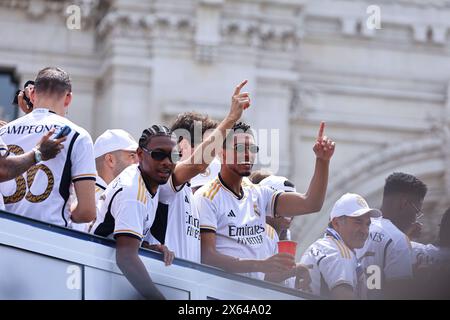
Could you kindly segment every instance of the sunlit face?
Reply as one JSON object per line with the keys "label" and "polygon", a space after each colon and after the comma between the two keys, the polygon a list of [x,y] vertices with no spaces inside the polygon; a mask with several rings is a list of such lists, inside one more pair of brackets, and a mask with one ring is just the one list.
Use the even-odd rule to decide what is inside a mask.
{"label": "sunlit face", "polygon": [[226,147],[228,148],[223,150],[223,160],[225,165],[232,171],[239,176],[243,177],[251,175],[251,171],[256,158],[256,155],[259,149],[256,145],[254,138],[251,134],[245,133],[236,133],[233,138],[233,143]]}
{"label": "sunlit face", "polygon": [[333,226],[342,238],[345,244],[351,249],[357,249],[362,248],[369,235],[369,229],[371,222],[369,212],[363,215],[358,217],[350,217],[346,216],[335,218],[333,221]]}
{"label": "sunlit face", "polygon": [[[170,156],[176,150],[177,141],[168,136],[157,136],[152,138],[145,148],[145,150],[139,147],[137,152],[139,160],[139,165],[143,173],[153,182],[160,185],[167,183],[167,182],[175,167],[175,164],[171,161]],[[154,159],[154,155],[152,156],[151,152],[161,152],[166,154],[167,156],[160,160]]]}

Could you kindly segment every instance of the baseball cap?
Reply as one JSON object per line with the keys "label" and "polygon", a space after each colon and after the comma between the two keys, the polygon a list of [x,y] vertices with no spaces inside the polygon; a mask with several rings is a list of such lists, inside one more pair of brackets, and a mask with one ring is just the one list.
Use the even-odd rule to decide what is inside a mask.
{"label": "baseball cap", "polygon": [[217,177],[219,172],[220,172],[221,166],[221,165],[220,161],[216,158],[215,157],[204,172],[197,175],[190,180],[191,188],[201,187]]}
{"label": "baseball cap", "polygon": [[285,177],[281,176],[271,175],[262,180],[259,184],[259,185],[263,186],[267,186],[273,189],[274,190],[279,191],[281,190],[287,192],[296,192],[296,189],[294,184]]}
{"label": "baseball cap", "polygon": [[366,200],[361,196],[357,194],[351,193],[346,193],[339,199],[335,203],[330,214],[330,220],[331,220],[337,217],[345,216],[354,217],[358,217],[363,215],[370,212],[370,217],[376,218],[381,216],[382,214],[380,210],[371,208],[368,205]]}
{"label": "baseball cap", "polygon": [[94,153],[95,159],[107,153],[119,150],[130,151],[137,151],[138,145],[136,141],[131,134],[121,129],[109,129],[97,138],[94,144]]}

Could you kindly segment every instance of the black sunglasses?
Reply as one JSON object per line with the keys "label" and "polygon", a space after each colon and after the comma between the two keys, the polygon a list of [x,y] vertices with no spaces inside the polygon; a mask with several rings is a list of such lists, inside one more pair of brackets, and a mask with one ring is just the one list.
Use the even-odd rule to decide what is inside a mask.
{"label": "black sunglasses", "polygon": [[171,153],[167,153],[163,151],[159,150],[150,150],[146,148],[142,147],[142,150],[151,156],[152,158],[153,159],[157,161],[161,161],[168,157],[172,163],[176,163],[179,162],[182,156],[182,153],[176,150],[172,151]]}
{"label": "black sunglasses", "polygon": [[239,153],[244,153],[247,148],[251,153],[255,154],[259,152],[259,146],[252,144],[239,143],[235,145],[234,146],[234,150]]}

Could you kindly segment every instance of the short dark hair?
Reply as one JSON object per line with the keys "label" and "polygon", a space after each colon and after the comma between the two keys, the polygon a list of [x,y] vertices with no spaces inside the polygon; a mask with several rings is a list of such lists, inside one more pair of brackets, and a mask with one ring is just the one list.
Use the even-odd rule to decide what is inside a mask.
{"label": "short dark hair", "polygon": [[59,68],[55,67],[48,67],[39,71],[39,72],[35,80],[35,90],[37,94],[41,94],[54,95],[60,97],[68,92],[72,92],[71,80],[67,72]]}
{"label": "short dark hair", "polygon": [[402,193],[412,195],[419,199],[423,199],[427,192],[427,186],[419,179],[412,175],[400,172],[395,172],[387,177],[384,188],[383,196],[385,197],[390,195]]}
{"label": "short dark hair", "polygon": [[214,120],[205,115],[193,111],[179,114],[172,124],[171,129],[172,133],[176,130],[182,129],[189,133],[190,137],[185,136],[181,134],[178,138],[179,143],[183,138],[187,139],[189,138],[190,140],[191,147],[195,147],[196,143],[202,141],[202,137],[194,137],[195,121],[201,122],[202,126],[202,136],[206,131],[217,128],[218,123]]}
{"label": "short dark hair", "polygon": [[225,148],[233,143],[233,139],[235,134],[238,133],[246,133],[251,135],[254,136],[254,134],[250,126],[250,125],[247,124],[243,122],[237,122],[239,123],[235,123],[229,132],[224,140],[223,144],[223,148]]}
{"label": "short dark hair", "polygon": [[450,208],[448,208],[442,217],[440,225],[439,236],[439,246],[450,248]]}
{"label": "short dark hair", "polygon": [[151,140],[153,137],[160,136],[166,136],[174,139],[176,138],[174,134],[166,126],[160,125],[152,125],[152,126],[144,130],[139,140],[139,147],[144,148],[146,148],[148,144]]}

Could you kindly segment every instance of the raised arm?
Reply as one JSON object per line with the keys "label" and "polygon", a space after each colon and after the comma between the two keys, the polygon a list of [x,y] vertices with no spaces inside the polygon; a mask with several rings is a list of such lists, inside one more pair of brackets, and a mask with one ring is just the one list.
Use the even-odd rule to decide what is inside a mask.
{"label": "raised arm", "polygon": [[225,138],[228,130],[232,128],[236,121],[240,119],[244,110],[250,107],[250,98],[248,92],[240,92],[247,82],[247,80],[243,80],[235,89],[233,95],[229,113],[211,134],[208,138],[203,141],[194,151],[192,155],[187,159],[177,164],[173,173],[173,181],[175,186],[181,185],[188,181],[192,178],[205,170],[208,166],[214,155],[210,156],[204,157],[204,150],[213,150],[213,152],[220,149]]}
{"label": "raised arm", "polygon": [[327,188],[329,171],[329,166],[330,160],[334,153],[335,147],[335,143],[330,139],[323,135],[325,126],[325,122],[321,122],[318,137],[313,149],[316,155],[316,160],[314,173],[309,186],[308,190],[305,194],[295,193],[284,193],[279,196],[275,210],[276,214],[287,217],[306,214],[316,212],[321,210],[325,197]]}

